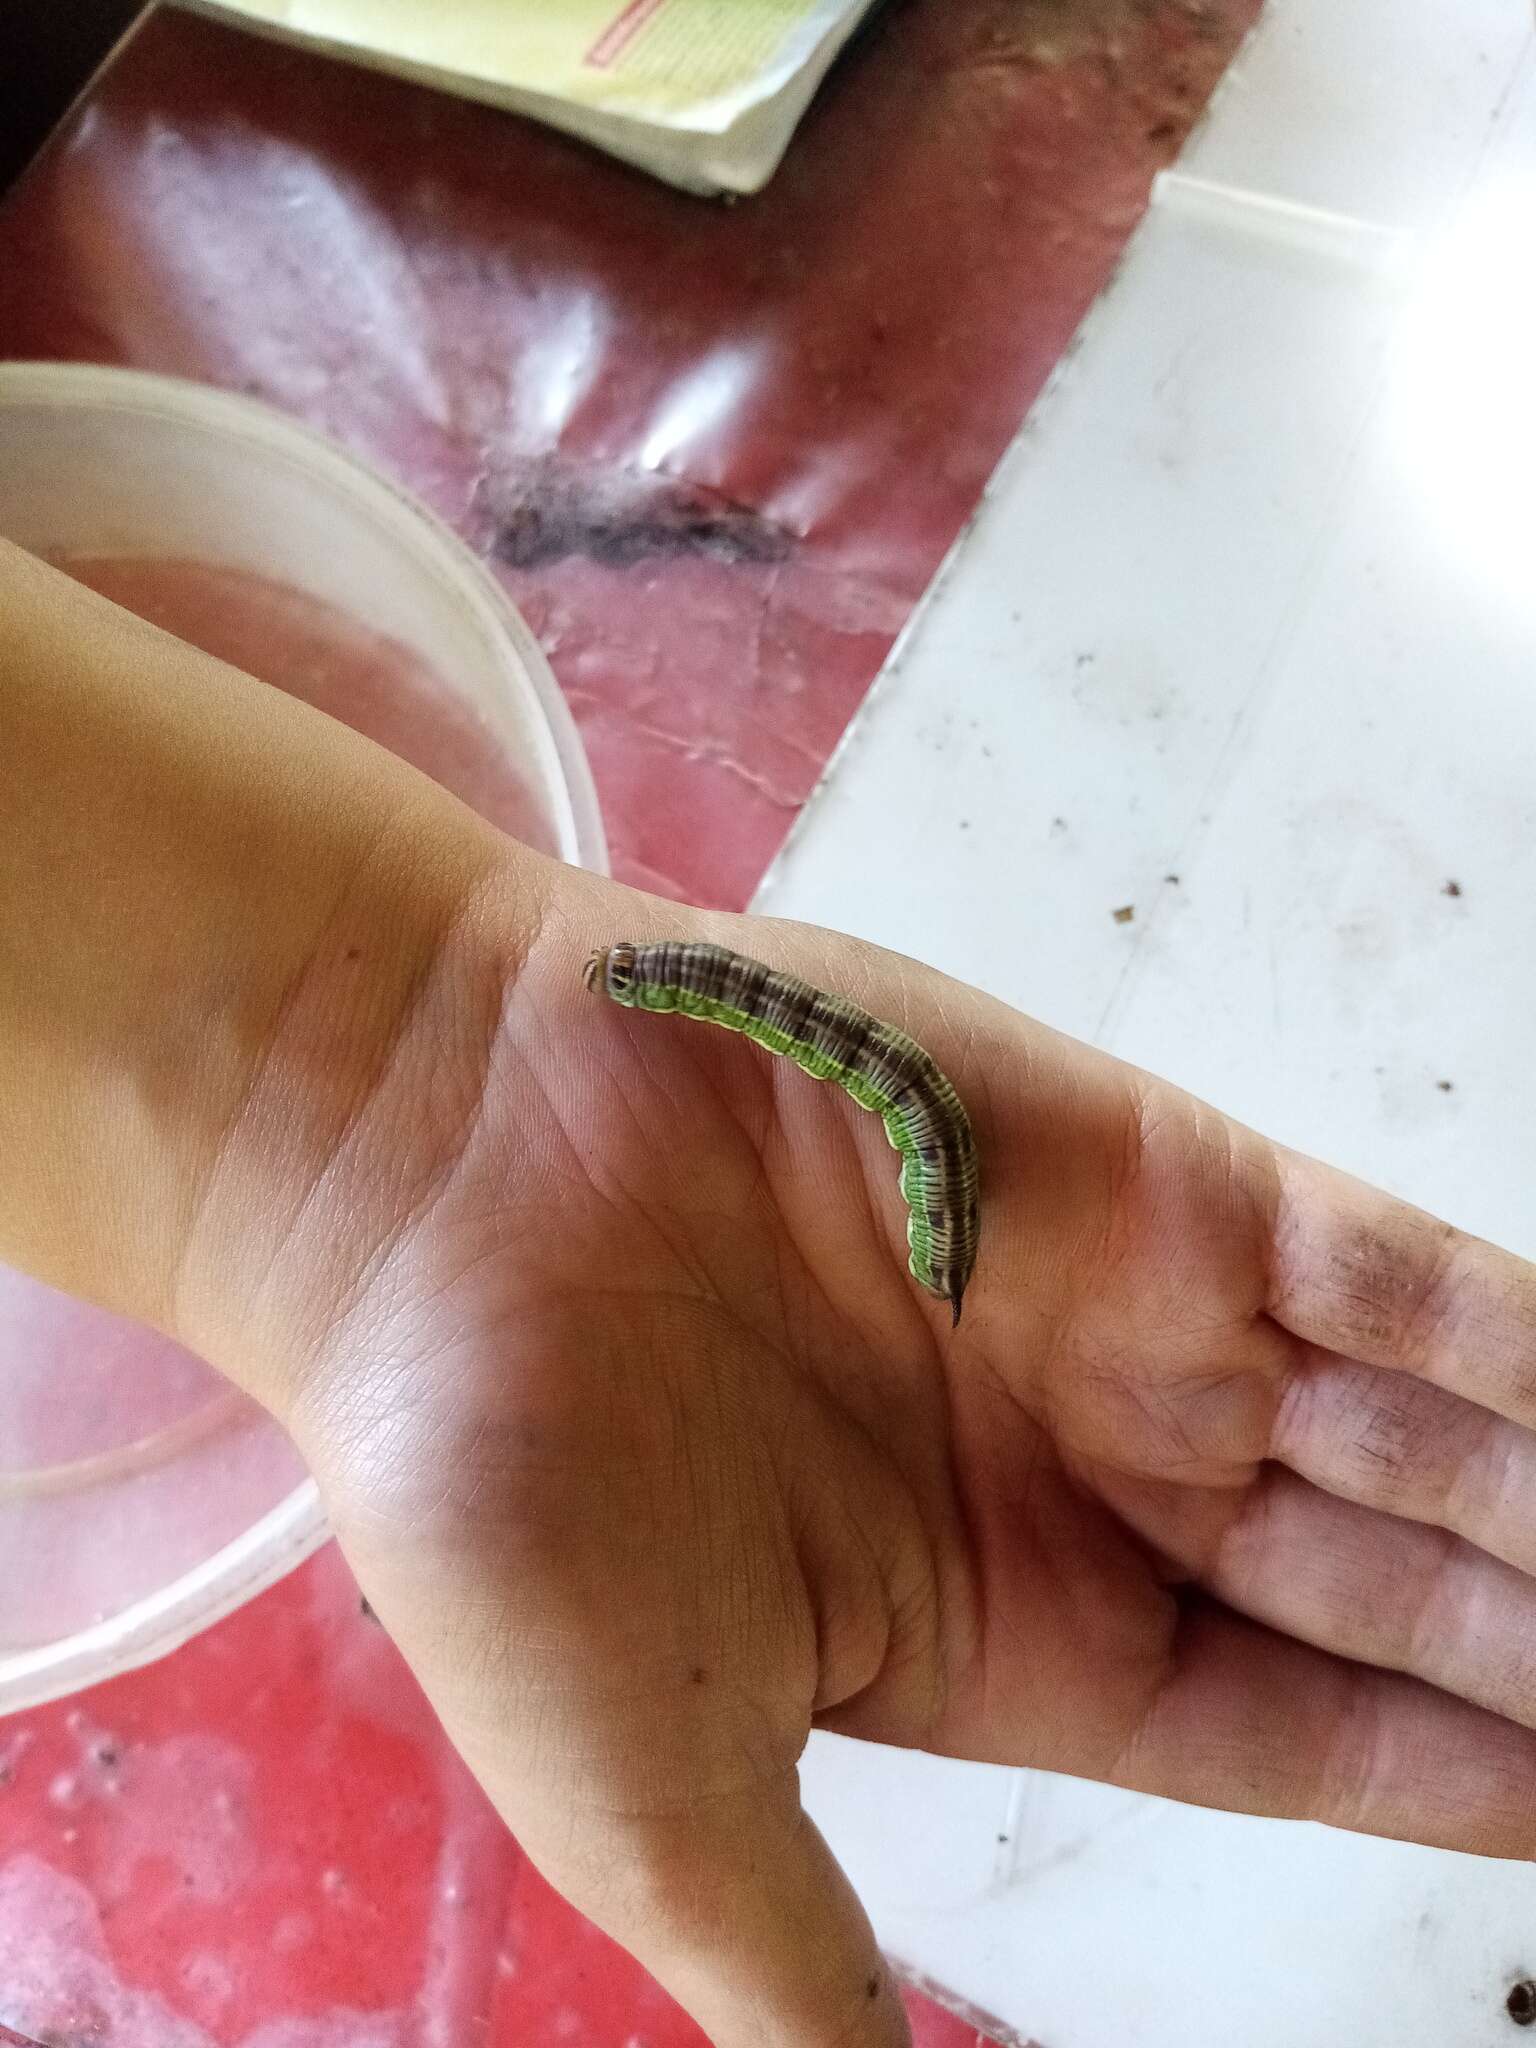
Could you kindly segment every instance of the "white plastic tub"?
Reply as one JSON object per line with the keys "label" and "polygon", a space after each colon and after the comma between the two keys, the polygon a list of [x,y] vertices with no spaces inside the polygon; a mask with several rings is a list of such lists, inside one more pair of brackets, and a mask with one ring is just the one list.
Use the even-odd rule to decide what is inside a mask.
{"label": "white plastic tub", "polygon": [[[603,872],[607,856],[590,774],[570,716],[533,636],[472,555],[413,500],[315,435],[256,403],[171,380],[91,366],[0,364],[0,535],[66,564],[90,558],[88,578],[122,601],[158,587],[162,622],[213,642],[296,656],[274,680],[358,725],[543,850]],[[318,1547],[326,1532],[315,1488],[277,1426],[203,1364],[151,1332],[80,1305],[0,1267],[0,1713],[76,1690],[161,1655],[262,1590]],[[200,614],[207,632],[175,621]],[[255,605],[240,639],[240,607]]]}

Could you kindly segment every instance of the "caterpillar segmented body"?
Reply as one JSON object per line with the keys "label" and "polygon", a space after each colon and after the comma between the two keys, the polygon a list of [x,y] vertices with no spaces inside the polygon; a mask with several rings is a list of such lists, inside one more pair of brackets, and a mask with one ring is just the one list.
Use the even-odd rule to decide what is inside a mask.
{"label": "caterpillar segmented body", "polygon": [[979,1234],[978,1167],[970,1122],[956,1091],[929,1055],[906,1034],[841,998],[716,944],[666,942],[617,944],[593,954],[585,969],[586,985],[625,1007],[701,1018],[742,1034],[775,1054],[785,1055],[814,1078],[835,1080],[858,1104],[881,1115],[889,1141],[901,1156],[900,1185],[908,1210],[909,1271],[925,1290],[950,1302],[956,1326],[976,1258]]}

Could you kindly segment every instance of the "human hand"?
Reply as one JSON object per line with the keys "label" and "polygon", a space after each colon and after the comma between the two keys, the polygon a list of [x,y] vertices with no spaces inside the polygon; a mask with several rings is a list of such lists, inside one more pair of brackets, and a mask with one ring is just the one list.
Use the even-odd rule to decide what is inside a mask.
{"label": "human hand", "polygon": [[[273,1171],[299,1017],[232,1130],[187,1249],[195,1336],[281,1413],[310,1459],[358,1577],[498,1807],[551,1880],[648,1964],[722,2044],[897,2044],[905,2023],[861,1911],[799,1805],[795,1763],[812,1726],[950,1754],[1039,1766],[1188,1800],[1519,1857],[1536,1847],[1535,1561],[1521,1481],[1536,1472],[1536,1273],[904,960],[807,928],[697,915],[543,865],[538,889],[485,881],[324,1155],[300,1177]],[[599,1003],[580,978],[593,945],[669,935],[715,937],[845,994],[912,1033],[949,1073],[973,1117],[984,1176],[981,1256],[960,1331],[908,1278],[896,1165],[877,1118],[736,1037]]]}
{"label": "human hand", "polygon": [[[1536,1273],[910,963],[810,929],[696,916],[527,854],[357,736],[152,631],[0,544],[0,1254],[64,1287],[159,1323],[255,1390],[299,1437],[362,1582],[489,1791],[545,1871],[676,1991],[724,2047],[894,2048],[903,2024],[863,1916],[798,1807],[794,1763],[811,1726],[1075,1773],[1178,1797],[1525,1858],[1533,1841],[1532,1540],[1523,1510],[1536,1424]],[[981,1256],[960,1329],[908,1279],[894,1160],[876,1118],[735,1037],[597,1002],[580,977],[594,945],[665,935],[714,937],[792,969],[908,1029],[956,1082],[976,1129],[984,1181]]]}

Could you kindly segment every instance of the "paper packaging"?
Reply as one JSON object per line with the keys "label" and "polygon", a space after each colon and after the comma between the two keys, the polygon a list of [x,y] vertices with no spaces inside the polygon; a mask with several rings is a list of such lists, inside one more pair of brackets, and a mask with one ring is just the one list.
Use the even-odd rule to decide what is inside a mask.
{"label": "paper packaging", "polygon": [[180,0],[196,10],[541,120],[690,191],[745,194],[761,189],[778,166],[801,116],[838,51],[870,7],[873,0],[450,0]]}

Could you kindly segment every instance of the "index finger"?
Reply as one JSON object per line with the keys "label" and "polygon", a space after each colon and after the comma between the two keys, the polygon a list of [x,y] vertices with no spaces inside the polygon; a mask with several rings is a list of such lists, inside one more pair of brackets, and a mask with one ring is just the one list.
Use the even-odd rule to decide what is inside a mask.
{"label": "index finger", "polygon": [[1322,1164],[1293,1154],[1280,1154],[1267,1306],[1277,1323],[1309,1343],[1369,1365],[1406,1373],[1444,1387],[1523,1426],[1536,1428],[1536,1266]]}

